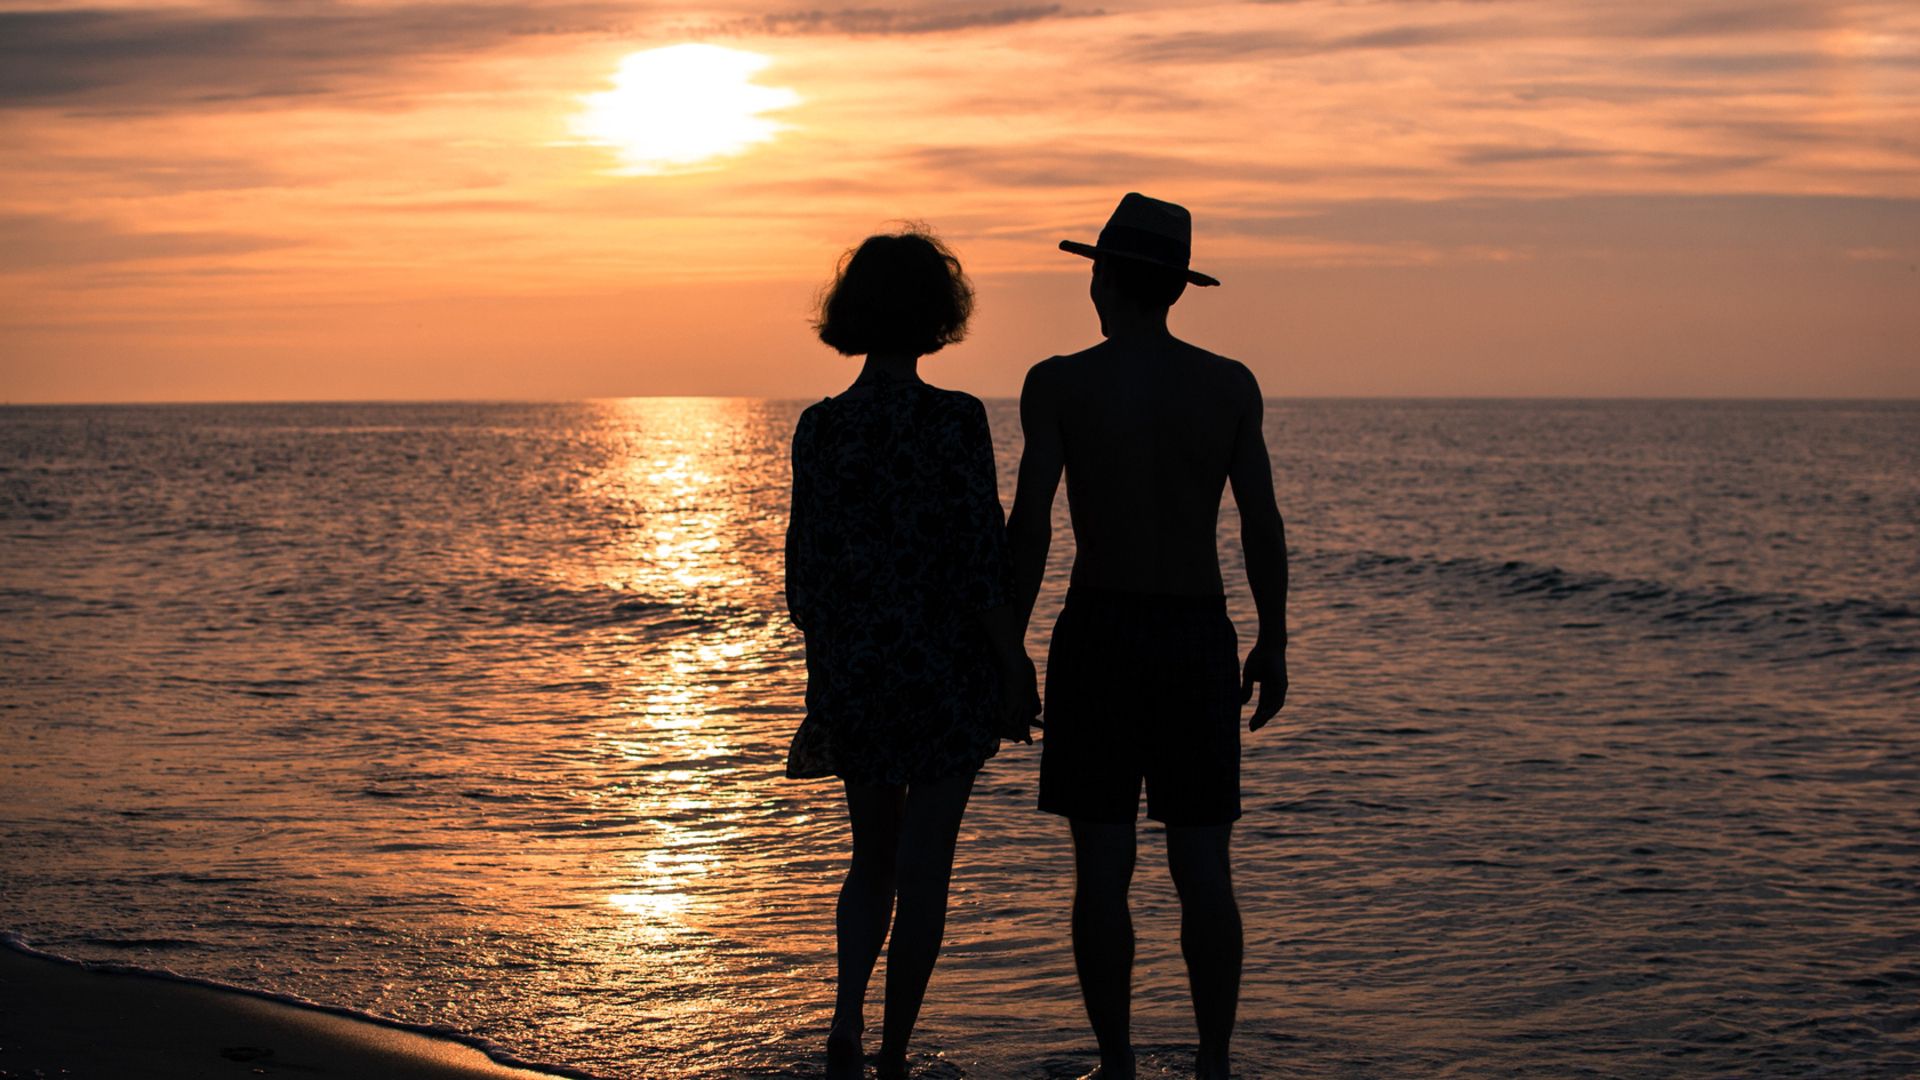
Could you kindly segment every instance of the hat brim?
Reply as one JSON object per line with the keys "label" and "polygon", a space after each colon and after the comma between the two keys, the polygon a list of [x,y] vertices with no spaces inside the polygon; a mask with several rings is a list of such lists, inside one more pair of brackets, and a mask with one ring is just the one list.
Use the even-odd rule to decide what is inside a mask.
{"label": "hat brim", "polygon": [[1063,240],[1058,243],[1061,250],[1090,259],[1105,257],[1120,258],[1165,268],[1183,274],[1188,282],[1201,286],[1218,286],[1222,283],[1216,278],[1186,267],[1141,255],[1101,248],[1097,246],[1069,240]]}

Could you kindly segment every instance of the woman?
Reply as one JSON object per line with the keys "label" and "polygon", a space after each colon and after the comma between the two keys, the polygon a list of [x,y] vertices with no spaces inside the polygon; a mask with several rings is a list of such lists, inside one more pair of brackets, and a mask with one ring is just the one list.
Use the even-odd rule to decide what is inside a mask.
{"label": "woman", "polygon": [[963,337],[973,294],[955,256],[923,228],[870,238],[846,256],[821,301],[816,328],[821,340],[845,356],[866,355],[863,369],[847,390],[804,411],[793,444],[793,503],[787,539],[786,601],[807,645],[807,714],[791,745],[786,774],[794,778],[840,777],[844,782],[853,836],[853,858],[837,907],[838,989],[828,1049],[829,1075],[859,1075],[866,986],[892,920],[879,1067],[881,1077],[905,1077],[907,1044],[940,947],[955,840],[976,773],[1004,736],[1029,741],[1028,722],[1039,709],[1034,676],[1011,613],[1011,583],[990,433],[982,403],[967,394],[928,386],[918,375],[918,360]]}

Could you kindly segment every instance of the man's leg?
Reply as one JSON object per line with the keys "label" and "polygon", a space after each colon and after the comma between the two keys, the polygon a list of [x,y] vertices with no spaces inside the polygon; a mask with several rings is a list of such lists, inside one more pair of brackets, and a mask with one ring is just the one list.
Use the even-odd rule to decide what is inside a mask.
{"label": "man's leg", "polygon": [[1072,821],[1076,874],[1072,914],[1072,938],[1074,957],[1085,1004],[1101,1054],[1100,1080],[1133,1080],[1134,1064],[1130,1041],[1131,978],[1135,947],[1128,897],[1135,860],[1135,825]]}
{"label": "man's leg", "polygon": [[1181,946],[1187,966],[1199,1033],[1198,1077],[1202,1080],[1225,1080],[1228,1076],[1228,1048],[1237,1009],[1243,954],[1242,925],[1232,888],[1229,855],[1231,824],[1212,826],[1168,826],[1168,862],[1180,898],[1182,914]]}

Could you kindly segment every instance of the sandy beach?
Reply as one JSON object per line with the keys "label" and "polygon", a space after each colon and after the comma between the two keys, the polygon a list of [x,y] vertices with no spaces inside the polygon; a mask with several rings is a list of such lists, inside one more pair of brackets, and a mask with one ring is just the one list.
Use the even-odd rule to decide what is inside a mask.
{"label": "sandy beach", "polygon": [[473,1047],[412,1031],[227,990],[141,974],[105,973],[0,947],[0,1080],[31,1077],[109,1078],[113,1077],[202,1078],[292,1075],[307,1077],[382,1077],[397,1080],[540,1080],[557,1074],[501,1066]]}

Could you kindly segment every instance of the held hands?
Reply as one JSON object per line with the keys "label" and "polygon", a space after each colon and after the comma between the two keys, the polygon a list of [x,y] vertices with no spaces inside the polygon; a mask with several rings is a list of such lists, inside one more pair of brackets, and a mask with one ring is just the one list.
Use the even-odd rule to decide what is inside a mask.
{"label": "held hands", "polygon": [[1041,708],[1035,664],[1023,649],[1014,654],[1001,657],[1002,690],[1000,734],[1002,738],[1029,744],[1033,742],[1031,729],[1039,724],[1038,718]]}
{"label": "held hands", "polygon": [[1253,699],[1255,683],[1261,684],[1259,698],[1249,725],[1249,731],[1259,731],[1284,705],[1288,687],[1285,637],[1276,645],[1263,639],[1257,640],[1248,654],[1243,671],[1241,705]]}

